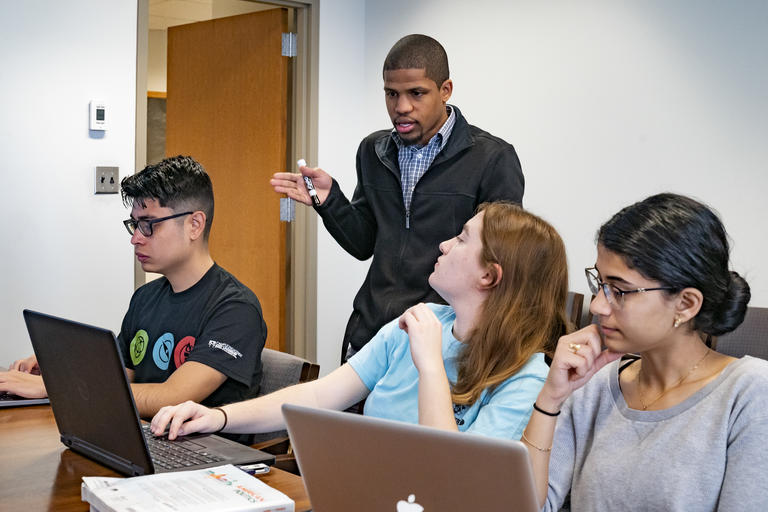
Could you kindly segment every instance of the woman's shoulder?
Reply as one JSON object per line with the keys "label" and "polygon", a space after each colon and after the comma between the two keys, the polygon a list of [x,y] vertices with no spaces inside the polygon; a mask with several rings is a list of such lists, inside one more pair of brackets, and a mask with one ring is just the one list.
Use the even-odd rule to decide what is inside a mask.
{"label": "woman's shoulder", "polygon": [[731,363],[735,365],[735,371],[744,374],[754,375],[763,379],[768,378],[768,360],[763,359],[747,355],[746,355]]}
{"label": "woman's shoulder", "polygon": [[745,356],[734,361],[727,366],[724,371],[725,375],[723,380],[730,382],[742,392],[747,392],[763,395],[768,402],[768,361],[750,356]]}
{"label": "woman's shoulder", "polygon": [[451,306],[442,304],[432,303],[425,304],[431,309],[438,319],[442,322],[455,318],[455,312]]}
{"label": "woman's shoulder", "polygon": [[487,403],[493,400],[509,400],[512,396],[514,401],[531,399],[534,400],[544,384],[549,371],[549,367],[544,360],[544,355],[541,353],[536,353],[516,372],[497,385],[491,390],[487,388],[483,393],[482,403]]}
{"label": "woman's shoulder", "polygon": [[717,399],[710,401],[721,405],[725,412],[742,423],[756,425],[760,424],[765,425],[768,420],[768,361],[748,356],[745,356],[730,363],[716,380],[710,384],[714,388],[708,393]]}
{"label": "woman's shoulder", "polygon": [[543,353],[534,353],[525,364],[515,375],[538,377],[545,381],[549,371],[549,365],[545,362],[545,357]]}
{"label": "woman's shoulder", "polygon": [[521,368],[498,386],[498,389],[509,387],[516,387],[523,381],[535,381],[543,384],[546,379],[549,372],[549,367],[545,361],[544,353],[534,353]]}

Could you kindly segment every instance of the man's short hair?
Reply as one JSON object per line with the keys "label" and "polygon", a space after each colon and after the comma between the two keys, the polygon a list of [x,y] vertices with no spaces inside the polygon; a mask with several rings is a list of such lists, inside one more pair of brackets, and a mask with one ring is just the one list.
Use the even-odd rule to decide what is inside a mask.
{"label": "man's short hair", "polygon": [[442,45],[436,40],[428,36],[420,34],[412,34],[402,38],[393,45],[384,62],[383,72],[402,69],[424,69],[427,77],[435,82],[438,88],[449,78],[449,69],[447,55]]}
{"label": "man's short hair", "polygon": [[156,164],[149,165],[136,174],[125,177],[121,182],[121,193],[123,201],[126,207],[132,207],[135,202],[144,208],[146,200],[157,200],[160,206],[171,208],[176,214],[185,211],[203,211],[206,216],[206,223],[203,234],[204,240],[208,240],[214,214],[214,201],[212,183],[209,176],[201,165],[191,157],[179,155],[174,157],[167,158]]}

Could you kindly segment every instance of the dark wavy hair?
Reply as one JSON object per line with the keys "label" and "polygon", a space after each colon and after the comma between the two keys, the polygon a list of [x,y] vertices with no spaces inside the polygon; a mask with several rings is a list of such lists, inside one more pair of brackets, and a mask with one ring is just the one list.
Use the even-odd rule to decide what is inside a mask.
{"label": "dark wavy hair", "polygon": [[208,240],[214,214],[214,199],[211,179],[202,166],[190,156],[179,155],[167,158],[158,163],[145,167],[142,171],[124,178],[121,182],[121,195],[125,206],[130,207],[136,202],[144,208],[146,200],[152,199],[157,200],[160,206],[171,208],[174,212],[179,213],[184,210],[203,211],[206,216],[206,223],[203,234],[204,240]]}
{"label": "dark wavy hair", "polygon": [[622,209],[600,228],[597,237],[598,244],[622,257],[627,265],[645,277],[672,289],[671,294],[688,287],[698,289],[703,295],[702,307],[692,322],[693,329],[708,335],[718,336],[734,330],[743,321],[751,295],[749,285],[738,273],[729,270],[729,244],[727,235],[720,219],[709,207],[689,197],[670,193],[661,193]]}

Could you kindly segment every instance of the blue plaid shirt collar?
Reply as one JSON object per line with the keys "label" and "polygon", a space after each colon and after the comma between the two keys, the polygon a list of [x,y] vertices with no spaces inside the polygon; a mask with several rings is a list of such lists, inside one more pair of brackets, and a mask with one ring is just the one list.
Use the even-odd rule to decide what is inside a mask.
{"label": "blue plaid shirt collar", "polygon": [[451,133],[456,121],[456,114],[453,108],[446,106],[449,111],[448,118],[438,132],[429,141],[426,145],[405,145],[395,130],[391,133],[398,150],[398,161],[400,173],[400,178],[406,217],[406,228],[410,228],[410,209],[414,190],[418,182],[427,171],[438,154],[444,147]]}

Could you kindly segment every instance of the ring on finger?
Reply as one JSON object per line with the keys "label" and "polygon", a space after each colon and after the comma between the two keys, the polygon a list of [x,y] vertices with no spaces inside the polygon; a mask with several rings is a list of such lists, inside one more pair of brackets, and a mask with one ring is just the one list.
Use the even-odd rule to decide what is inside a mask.
{"label": "ring on finger", "polygon": [[582,346],[581,344],[575,343],[569,343],[569,349],[575,354],[577,353]]}

